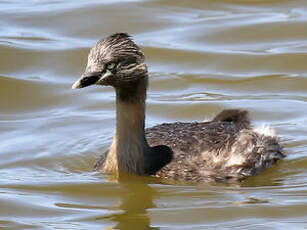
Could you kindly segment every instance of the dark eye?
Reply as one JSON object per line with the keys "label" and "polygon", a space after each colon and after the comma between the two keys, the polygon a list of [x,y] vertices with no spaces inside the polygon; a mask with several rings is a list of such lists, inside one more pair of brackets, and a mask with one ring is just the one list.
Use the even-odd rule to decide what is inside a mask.
{"label": "dark eye", "polygon": [[113,70],[116,65],[115,63],[111,62],[112,63],[108,63],[106,67],[108,70]]}

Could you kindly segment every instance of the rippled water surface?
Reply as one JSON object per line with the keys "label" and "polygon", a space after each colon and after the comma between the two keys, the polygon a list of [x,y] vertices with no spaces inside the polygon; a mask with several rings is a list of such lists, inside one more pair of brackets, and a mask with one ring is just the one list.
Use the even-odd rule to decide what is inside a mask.
{"label": "rippled water surface", "polygon": [[[0,207],[0,228],[9,229],[240,229],[307,229],[307,13],[307,2],[303,0],[184,0],[103,1],[93,0],[78,1],[68,0],[1,0],[0,5]],[[120,31],[131,33],[146,55],[150,74],[146,126],[151,126],[161,122],[200,120],[208,119],[224,108],[242,108],[250,110],[255,126],[270,124],[281,138],[289,157],[260,175],[238,184],[174,185],[162,184],[149,178],[129,177],[117,182],[103,174],[92,172],[93,165],[98,156],[107,149],[112,139],[114,124],[114,93],[111,88],[91,87],[79,91],[71,90],[71,85],[81,74],[86,64],[88,51],[99,38]]]}

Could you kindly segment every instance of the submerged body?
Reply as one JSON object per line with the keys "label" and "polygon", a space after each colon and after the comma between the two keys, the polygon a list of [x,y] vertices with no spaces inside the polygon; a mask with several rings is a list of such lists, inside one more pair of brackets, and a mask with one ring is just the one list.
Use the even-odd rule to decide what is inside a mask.
{"label": "submerged body", "polygon": [[283,157],[282,148],[278,142],[278,138],[272,134],[267,134],[255,131],[251,126],[246,111],[238,110],[224,110],[209,122],[204,122],[161,124],[145,130],[145,104],[148,79],[147,67],[144,63],[143,53],[127,34],[119,33],[110,36],[98,42],[89,54],[88,64],[84,75],[74,84],[72,88],[81,88],[93,84],[114,86],[116,93],[116,130],[110,150],[97,162],[95,169],[108,173],[114,173],[120,175],[121,172],[142,175],[154,175],[162,178],[178,180],[187,180],[200,182],[205,181],[239,181],[249,176],[256,175]]}

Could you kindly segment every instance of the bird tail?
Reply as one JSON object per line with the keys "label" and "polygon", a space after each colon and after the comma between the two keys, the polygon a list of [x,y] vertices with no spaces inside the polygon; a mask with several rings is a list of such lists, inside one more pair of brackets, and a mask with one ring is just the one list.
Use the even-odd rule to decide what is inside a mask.
{"label": "bird tail", "polygon": [[216,122],[232,122],[242,129],[245,128],[247,129],[250,128],[250,120],[248,115],[248,111],[244,110],[234,109],[226,109],[228,110],[224,110],[215,116],[215,118],[211,121]]}

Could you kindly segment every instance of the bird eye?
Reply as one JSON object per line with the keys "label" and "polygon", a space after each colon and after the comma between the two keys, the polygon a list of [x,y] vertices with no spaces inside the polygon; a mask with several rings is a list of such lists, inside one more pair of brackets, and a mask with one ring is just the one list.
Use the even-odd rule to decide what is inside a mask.
{"label": "bird eye", "polygon": [[115,65],[115,63],[110,63],[108,64],[107,65],[107,69],[112,70],[114,69]]}

